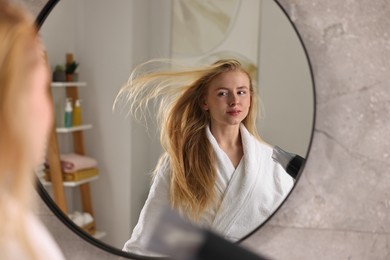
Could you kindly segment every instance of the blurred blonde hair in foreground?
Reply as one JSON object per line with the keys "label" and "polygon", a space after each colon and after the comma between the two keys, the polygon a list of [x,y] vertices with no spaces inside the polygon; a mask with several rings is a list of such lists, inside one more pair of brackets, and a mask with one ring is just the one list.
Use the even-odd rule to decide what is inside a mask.
{"label": "blurred blonde hair in foreground", "polygon": [[[34,236],[43,244],[42,237],[37,231],[41,231],[37,226],[35,221],[31,221],[31,205],[34,195],[34,176],[33,171],[36,166],[34,143],[29,122],[29,112],[28,101],[32,98],[31,81],[31,77],[42,53],[36,26],[33,18],[23,8],[5,0],[0,0],[0,245],[1,259],[24,257],[28,259],[38,259],[42,253],[32,244],[38,244]],[[46,244],[41,247],[51,246]]]}

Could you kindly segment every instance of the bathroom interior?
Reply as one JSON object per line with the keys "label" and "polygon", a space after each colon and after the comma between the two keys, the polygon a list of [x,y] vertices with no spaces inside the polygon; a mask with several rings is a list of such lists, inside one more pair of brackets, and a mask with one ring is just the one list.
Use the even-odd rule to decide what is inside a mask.
{"label": "bathroom interior", "polygon": [[[186,21],[180,20],[178,1],[129,0],[60,0],[43,22],[40,32],[47,51],[49,63],[54,70],[55,65],[64,63],[66,54],[71,52],[78,63],[78,81],[87,83],[78,89],[82,102],[82,120],[94,127],[83,132],[86,154],[96,159],[99,171],[99,178],[89,183],[96,227],[103,235],[97,239],[101,244],[88,243],[70,231],[42,204],[38,213],[51,230],[67,256],[72,259],[90,254],[102,259],[117,257],[101,249],[112,247],[120,250],[130,235],[148,193],[152,171],[161,153],[157,132],[153,126],[146,130],[145,125],[128,115],[125,106],[113,110],[112,106],[120,87],[126,83],[132,69],[140,63],[155,58],[173,58],[192,63],[204,61],[213,56],[224,55],[236,55],[255,67],[256,81],[263,105],[258,125],[262,137],[269,143],[308,158],[307,164],[290,196],[270,220],[241,244],[250,249],[280,259],[301,259],[302,254],[308,257],[325,250],[319,244],[327,245],[328,256],[343,256],[365,241],[376,240],[371,249],[379,249],[370,255],[384,256],[390,252],[385,247],[388,236],[389,218],[384,210],[388,207],[388,199],[376,190],[373,205],[365,203],[359,208],[337,197],[346,192],[347,198],[365,179],[348,181],[347,177],[354,174],[367,173],[374,176],[365,188],[376,187],[382,167],[387,165],[385,153],[379,146],[375,150],[380,156],[377,165],[372,164],[364,148],[372,144],[363,141],[359,147],[355,142],[362,134],[353,119],[357,115],[380,117],[375,109],[381,102],[385,103],[387,94],[379,96],[374,93],[383,89],[380,82],[373,89],[364,89],[373,106],[370,115],[358,106],[364,100],[356,94],[358,86],[354,88],[344,73],[351,72],[357,77],[359,68],[344,64],[340,57],[344,55],[352,61],[356,54],[365,55],[355,49],[373,42],[371,34],[361,35],[359,29],[349,23],[364,10],[356,9],[341,21],[331,13],[347,10],[345,6],[337,7],[336,1],[326,1],[318,6],[308,2],[259,0],[243,1],[212,1],[228,19],[223,20],[225,27],[206,26],[208,1],[204,1],[204,14],[189,4],[185,7],[200,19],[187,26],[202,25],[199,29],[222,31],[219,39],[217,33],[214,40],[200,38],[202,31],[194,33],[193,28],[178,27]],[[63,123],[65,99],[61,89],[52,89],[58,126]],[[65,188],[69,211],[80,208],[80,191],[74,188]],[[59,146],[67,152],[72,149],[69,134],[58,134]],[[37,15],[47,1],[25,1]],[[189,46],[178,37],[186,32],[198,40],[194,46]],[[356,216],[348,221],[349,213],[343,214],[341,208],[347,205],[351,212],[359,213],[362,209],[369,209],[360,217]],[[294,252],[291,258],[287,258],[291,240],[304,252]],[[376,225],[363,225],[368,217],[377,217],[381,221]],[[304,244],[313,235],[319,242],[311,241],[312,247],[305,250]],[[376,22],[363,15],[365,23],[380,29]],[[374,124],[368,135],[375,135],[374,131],[383,130],[383,126]],[[382,56],[376,51],[371,58],[374,67],[381,65],[374,62]],[[343,242],[342,238],[351,238],[351,243],[332,244],[332,240]],[[385,180],[378,189],[383,192],[390,182]],[[344,51],[342,41],[356,48]],[[52,195],[51,187],[43,185],[48,196]],[[363,86],[370,86],[371,77],[366,77]],[[326,10],[322,17],[316,18],[315,13]],[[346,167],[357,161],[361,167]],[[345,174],[340,177],[336,174],[341,171]],[[279,253],[278,245],[285,249]],[[338,177],[341,181],[332,185]],[[355,36],[355,45],[350,41]],[[352,113],[348,106],[355,108]],[[362,202],[364,196],[358,195]],[[372,3],[373,8],[380,8]],[[345,85],[339,84],[344,79]],[[352,203],[358,198],[351,198]],[[384,76],[377,72],[379,78]]]}

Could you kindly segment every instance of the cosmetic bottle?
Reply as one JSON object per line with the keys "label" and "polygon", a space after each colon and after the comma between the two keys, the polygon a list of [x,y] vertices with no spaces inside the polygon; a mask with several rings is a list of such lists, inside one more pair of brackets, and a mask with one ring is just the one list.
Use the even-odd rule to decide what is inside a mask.
{"label": "cosmetic bottle", "polygon": [[73,111],[73,126],[81,125],[81,100],[77,99],[75,103],[75,105]]}
{"label": "cosmetic bottle", "polygon": [[72,114],[73,110],[71,100],[70,98],[67,98],[66,101],[64,120],[64,126],[67,127],[72,127]]}

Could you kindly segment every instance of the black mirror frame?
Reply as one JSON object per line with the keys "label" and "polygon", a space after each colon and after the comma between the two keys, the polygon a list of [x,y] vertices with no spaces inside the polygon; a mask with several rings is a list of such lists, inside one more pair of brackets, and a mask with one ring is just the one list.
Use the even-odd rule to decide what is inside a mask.
{"label": "black mirror frame", "polygon": [[[169,259],[171,258],[151,257],[143,256],[131,253],[125,252],[109,245],[99,240],[94,238],[88,234],[67,217],[56,204],[43,186],[39,179],[36,177],[36,188],[41,198],[59,220],[77,235],[89,243],[101,249],[118,256],[133,259]],[[312,67],[307,50],[297,29],[287,13],[278,0],[274,0],[289,21],[297,36],[303,49],[308,63],[313,91],[313,113],[312,132],[306,157],[306,161],[308,160],[313,140],[313,136],[316,119],[316,91],[314,77]],[[48,0],[48,1],[39,13],[36,19],[37,28],[40,29],[47,17],[60,0]],[[247,239],[251,236],[267,223],[287,200],[297,185],[295,184],[291,191],[284,200],[268,219],[261,224],[255,229],[237,242],[240,243]],[[296,179],[296,183],[300,178],[304,168],[304,164],[300,169]]]}

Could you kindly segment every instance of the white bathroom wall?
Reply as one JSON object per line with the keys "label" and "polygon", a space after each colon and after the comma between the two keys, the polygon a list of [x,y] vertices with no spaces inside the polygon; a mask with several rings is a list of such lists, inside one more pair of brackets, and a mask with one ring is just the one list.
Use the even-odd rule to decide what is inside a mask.
{"label": "white bathroom wall", "polygon": [[43,25],[40,31],[47,52],[50,65],[54,66],[57,64],[65,64],[65,53],[69,52],[74,53],[76,48],[76,33],[75,29],[78,22],[74,14],[76,7],[76,1],[72,0],[64,0],[58,5],[61,5],[61,8],[54,8],[51,13],[47,20]]}
{"label": "white bathroom wall", "polygon": [[[170,58],[171,0],[160,1],[152,0],[137,0],[133,1],[132,20],[133,18],[132,36],[133,42],[132,63],[136,65],[154,58]],[[146,126],[144,122],[139,122],[133,119],[131,125],[131,138],[132,142],[131,151],[131,179],[130,188],[131,196],[130,230],[136,225],[140,213],[148,194],[151,181],[151,174],[161,154],[161,148],[155,122],[148,122]]]}
{"label": "white bathroom wall", "polygon": [[76,29],[77,35],[77,42],[80,64],[80,77],[88,83],[88,88],[82,89],[80,93],[84,100],[83,105],[84,116],[94,127],[91,131],[85,132],[85,141],[87,154],[97,159],[99,163],[100,179],[91,185],[97,228],[107,232],[107,236],[102,239],[103,241],[120,248],[129,235],[131,195],[130,185],[131,149],[132,143],[130,133],[130,121],[122,114],[112,112],[112,106],[119,89],[126,80],[132,64],[132,20],[130,14],[132,10],[132,1],[122,0],[115,0],[115,4],[107,5],[107,0],[86,0],[77,2],[78,25]]}
{"label": "white bathroom wall", "polygon": [[312,85],[309,67],[301,44],[287,17],[283,13],[281,9],[273,1],[263,0],[261,5],[260,36],[259,88],[261,100],[264,108],[263,117],[259,120],[258,124],[262,137],[270,144],[277,145],[290,152],[298,153],[302,156],[306,156],[310,141],[312,129],[314,111],[314,92]]}

